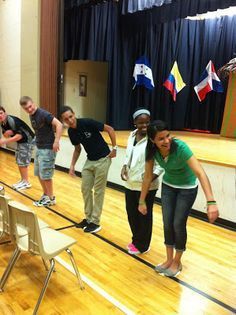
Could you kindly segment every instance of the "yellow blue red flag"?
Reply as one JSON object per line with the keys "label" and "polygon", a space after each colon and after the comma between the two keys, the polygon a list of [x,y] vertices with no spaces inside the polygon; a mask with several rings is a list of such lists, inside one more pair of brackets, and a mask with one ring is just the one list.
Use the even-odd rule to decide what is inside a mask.
{"label": "yellow blue red flag", "polygon": [[175,61],[170,73],[163,85],[169,90],[172,95],[174,101],[176,101],[176,94],[182,90],[185,86],[186,85],[183,80],[178,68],[177,62]]}

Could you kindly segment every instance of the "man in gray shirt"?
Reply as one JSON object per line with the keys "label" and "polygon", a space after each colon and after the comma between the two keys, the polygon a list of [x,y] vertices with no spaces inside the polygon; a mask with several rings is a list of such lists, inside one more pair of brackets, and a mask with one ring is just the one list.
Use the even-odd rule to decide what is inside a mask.
{"label": "man in gray shirt", "polygon": [[[38,176],[41,186],[42,186],[43,194],[40,199],[34,202],[34,205],[39,207],[42,206],[46,206],[55,205],[56,201],[53,192],[53,183],[52,179],[54,171],[56,154],[59,150],[59,142],[62,132],[62,126],[61,122],[50,113],[40,107],[39,109],[29,96],[23,96],[20,100],[20,104],[25,111],[29,114],[32,126],[35,132],[36,140],[36,152],[35,157],[34,172],[35,176]],[[55,128],[55,134],[53,133]]]}

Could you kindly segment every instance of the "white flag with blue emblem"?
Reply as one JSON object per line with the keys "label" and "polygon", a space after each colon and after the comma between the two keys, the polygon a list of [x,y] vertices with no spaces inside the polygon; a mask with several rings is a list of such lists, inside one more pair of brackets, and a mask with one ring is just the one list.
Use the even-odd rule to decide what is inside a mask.
{"label": "white flag with blue emblem", "polygon": [[136,60],[134,70],[133,75],[135,82],[133,89],[134,89],[136,85],[143,85],[148,89],[152,90],[154,87],[154,83],[153,78],[152,71],[150,67],[150,64],[148,60],[145,56],[143,56]]}

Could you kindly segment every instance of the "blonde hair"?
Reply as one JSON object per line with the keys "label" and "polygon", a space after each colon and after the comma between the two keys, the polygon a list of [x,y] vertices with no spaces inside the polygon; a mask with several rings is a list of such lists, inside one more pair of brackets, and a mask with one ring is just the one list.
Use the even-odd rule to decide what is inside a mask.
{"label": "blonde hair", "polygon": [[22,106],[26,105],[29,101],[33,102],[32,98],[28,96],[22,96],[19,101],[20,105]]}

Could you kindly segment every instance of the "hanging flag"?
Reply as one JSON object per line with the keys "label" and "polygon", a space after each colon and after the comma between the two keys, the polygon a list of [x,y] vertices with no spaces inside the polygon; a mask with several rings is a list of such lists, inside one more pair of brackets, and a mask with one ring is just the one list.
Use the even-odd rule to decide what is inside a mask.
{"label": "hanging flag", "polygon": [[152,71],[150,67],[150,64],[148,60],[145,56],[143,56],[136,60],[134,69],[133,74],[133,75],[135,82],[133,89],[134,89],[136,85],[143,85],[148,89],[152,90],[154,87],[154,83],[153,78]]}
{"label": "hanging flag", "polygon": [[183,80],[178,68],[177,62],[175,61],[170,73],[163,85],[169,90],[172,95],[174,101],[176,101],[176,94],[182,90],[185,86],[186,85]]}
{"label": "hanging flag", "polygon": [[202,74],[200,78],[200,82],[194,87],[194,89],[197,95],[200,102],[204,100],[206,96],[207,93],[213,90],[214,91],[219,92],[223,92],[223,87],[221,82],[215,71],[214,65],[211,60],[210,60],[206,68]]}

